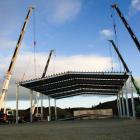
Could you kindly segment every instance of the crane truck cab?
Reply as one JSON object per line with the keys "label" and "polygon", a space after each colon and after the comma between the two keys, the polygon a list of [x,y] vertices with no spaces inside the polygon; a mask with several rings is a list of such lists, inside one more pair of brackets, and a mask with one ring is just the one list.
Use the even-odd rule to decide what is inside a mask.
{"label": "crane truck cab", "polygon": [[7,122],[10,123],[15,123],[16,119],[16,116],[14,110],[8,109],[6,112],[7,118]]}
{"label": "crane truck cab", "polygon": [[14,110],[9,109],[5,111],[7,112],[6,113],[2,112],[0,112],[0,122],[3,123],[15,123],[16,119],[15,113]]}
{"label": "crane truck cab", "polygon": [[41,113],[37,113],[33,115],[33,120],[36,121],[41,121]]}
{"label": "crane truck cab", "polygon": [[7,122],[7,114],[5,113],[0,112],[0,123],[3,123]]}

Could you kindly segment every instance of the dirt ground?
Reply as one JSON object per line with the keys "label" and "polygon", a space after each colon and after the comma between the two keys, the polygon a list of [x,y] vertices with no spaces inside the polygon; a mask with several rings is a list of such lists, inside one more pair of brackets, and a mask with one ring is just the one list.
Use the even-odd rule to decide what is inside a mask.
{"label": "dirt ground", "polygon": [[0,125],[0,140],[140,140],[140,120],[131,120],[111,119],[104,119],[102,120],[85,120],[73,121],[69,121],[48,122],[29,123],[16,125]]}

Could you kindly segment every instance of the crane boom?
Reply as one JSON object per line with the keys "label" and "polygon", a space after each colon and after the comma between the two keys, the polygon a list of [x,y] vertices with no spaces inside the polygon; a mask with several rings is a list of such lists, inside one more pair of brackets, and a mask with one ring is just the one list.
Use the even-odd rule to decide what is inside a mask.
{"label": "crane boom", "polygon": [[[46,64],[41,78],[44,78],[46,74],[49,64],[53,51],[54,52],[53,48],[52,51],[51,49],[48,57],[47,62]],[[37,93],[34,103],[32,107],[32,114],[34,114],[36,106],[38,103],[39,98],[40,94],[41,93]]]}
{"label": "crane boom", "polygon": [[[130,73],[130,71],[127,65],[122,56],[120,52],[116,46],[113,40],[109,40],[109,41],[112,45],[120,59],[123,65],[126,70],[126,72]],[[140,89],[139,89],[133,76],[131,74],[131,79],[134,86],[136,90],[138,95],[140,95]]]}
{"label": "crane boom", "polygon": [[8,70],[6,74],[6,77],[3,84],[1,93],[0,98],[0,111],[2,108],[2,106],[5,99],[5,95],[6,96],[9,84],[12,74],[16,60],[21,44],[22,41],[25,33],[25,28],[26,30],[27,24],[28,22],[33,9],[35,8],[31,7],[30,7],[26,17],[25,20],[25,21],[22,28],[17,44],[13,55],[9,66]]}
{"label": "crane boom", "polygon": [[41,78],[45,77],[48,67],[52,54],[54,51],[55,50],[50,50],[50,51],[47,62],[45,67]]}
{"label": "crane boom", "polygon": [[119,8],[117,4],[113,4],[112,7],[113,8],[116,10],[119,16],[124,24],[130,35],[137,47],[137,48],[139,51],[140,53],[140,43],[137,38],[133,31],[132,30],[130,26],[124,17]]}

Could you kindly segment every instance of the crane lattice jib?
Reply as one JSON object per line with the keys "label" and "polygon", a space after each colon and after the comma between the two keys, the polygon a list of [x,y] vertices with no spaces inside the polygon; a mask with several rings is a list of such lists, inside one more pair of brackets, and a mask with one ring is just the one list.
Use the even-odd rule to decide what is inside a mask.
{"label": "crane lattice jib", "polygon": [[[54,51],[55,50],[50,50],[49,57],[48,55],[47,63],[46,64],[41,78],[44,78],[48,69],[49,64],[52,54]],[[36,105],[37,105],[39,101],[40,93],[37,93],[36,97],[34,101],[34,103],[32,107],[32,115],[35,115],[35,111]]]}
{"label": "crane lattice jib", "polygon": [[130,35],[137,47],[137,48],[139,51],[140,53],[140,43],[137,38],[133,31],[132,30],[130,26],[124,17],[119,8],[117,4],[113,4],[115,5],[112,5],[112,9],[113,7],[117,12],[119,16],[124,24]]}
{"label": "crane lattice jib", "polygon": [[25,21],[22,28],[17,44],[11,60],[8,70],[6,74],[6,77],[3,84],[1,93],[0,98],[0,111],[2,108],[2,106],[5,100],[5,99],[9,85],[9,84],[12,74],[14,67],[17,57],[21,44],[22,41],[24,36],[25,30],[27,26],[27,24],[28,22],[33,9],[35,8],[31,7],[30,7],[26,17],[25,20]]}
{"label": "crane lattice jib", "polygon": [[[130,71],[127,65],[122,56],[120,52],[116,46],[113,40],[109,40],[111,43],[116,52],[120,59],[126,71],[126,72],[130,73]],[[136,83],[136,81],[132,75],[131,73],[131,80],[136,90],[138,95],[140,95],[140,90]]]}
{"label": "crane lattice jib", "polygon": [[52,54],[54,51],[55,50],[50,50],[50,51],[47,62],[45,67],[41,78],[45,77],[48,67]]}

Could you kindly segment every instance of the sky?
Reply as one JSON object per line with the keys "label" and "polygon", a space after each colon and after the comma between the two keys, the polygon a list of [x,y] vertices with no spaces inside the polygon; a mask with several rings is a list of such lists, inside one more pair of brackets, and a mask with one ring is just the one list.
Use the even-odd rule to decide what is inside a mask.
{"label": "sky", "polygon": [[[112,71],[112,66],[114,71],[123,71],[123,68],[112,47],[107,40],[110,39],[115,39],[112,20],[110,16],[113,12],[113,18],[116,25],[118,46],[125,60],[137,81],[139,82],[140,76],[140,65],[136,62],[139,62],[140,55],[133,41],[116,12],[111,9],[110,5],[114,3],[118,3],[120,9],[132,28],[139,41],[140,39],[140,0],[69,0],[1,0],[0,3],[0,54],[0,85],[2,86],[3,81],[19,36],[22,27],[28,10],[30,6],[35,7],[35,11],[31,15],[21,47],[14,69],[8,92],[8,106],[15,107],[15,87],[16,89],[15,83],[19,81],[33,78],[41,76],[47,59],[48,54],[51,49],[55,49],[55,53],[52,58],[49,67],[47,75],[68,71]],[[74,97],[57,101],[59,107],[80,106],[88,107],[104,101],[115,99],[117,97],[103,97],[91,96],[89,97]],[[28,107],[27,99],[29,99],[29,93],[26,89],[22,89],[20,97],[21,101],[21,108]],[[36,41],[35,54],[33,45],[34,39]],[[24,72],[26,74],[23,80],[23,77]],[[36,62],[33,62],[35,58]],[[48,103],[46,99],[46,104]]]}

